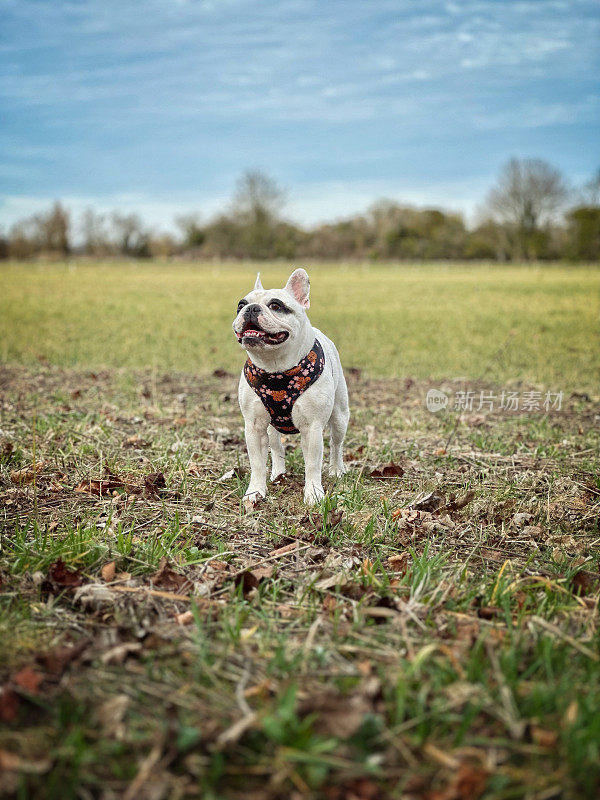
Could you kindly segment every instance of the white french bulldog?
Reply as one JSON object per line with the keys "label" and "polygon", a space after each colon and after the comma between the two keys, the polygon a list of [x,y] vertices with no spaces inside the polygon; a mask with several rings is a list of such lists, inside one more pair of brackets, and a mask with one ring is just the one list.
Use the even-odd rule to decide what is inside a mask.
{"label": "white french bulldog", "polygon": [[267,458],[269,445],[272,459],[271,481],[285,473],[284,451],[280,433],[299,432],[305,464],[304,501],[311,506],[325,497],[321,481],[324,428],[330,427],[330,474],[338,477],[346,471],[342,455],[342,446],[349,419],[348,392],[338,353],[330,339],[311,325],[306,313],[309,306],[310,278],[304,269],[295,269],[283,289],[264,290],[258,274],[254,288],[239,302],[233,330],[249,358],[242,372],[239,387],[239,401],[245,424],[245,435],[252,474],[245,497],[245,507],[252,507],[266,494]]}

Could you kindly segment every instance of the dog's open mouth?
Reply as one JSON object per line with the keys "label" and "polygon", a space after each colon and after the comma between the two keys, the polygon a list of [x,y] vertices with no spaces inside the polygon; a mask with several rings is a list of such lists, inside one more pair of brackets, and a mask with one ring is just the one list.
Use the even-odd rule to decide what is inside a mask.
{"label": "dog's open mouth", "polygon": [[252,345],[261,343],[272,344],[281,344],[289,337],[289,333],[285,331],[270,333],[260,328],[253,323],[247,321],[241,333],[237,333],[238,341],[243,343]]}

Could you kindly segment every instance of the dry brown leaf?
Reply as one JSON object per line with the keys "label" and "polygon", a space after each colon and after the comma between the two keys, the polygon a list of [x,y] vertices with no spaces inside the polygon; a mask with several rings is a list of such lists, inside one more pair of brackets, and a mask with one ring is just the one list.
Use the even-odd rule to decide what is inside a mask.
{"label": "dry brown leaf", "polygon": [[422,493],[411,503],[409,507],[414,510],[431,513],[446,505],[446,498],[440,491],[435,490],[428,493]]}
{"label": "dry brown leaf", "polygon": [[245,596],[259,585],[262,581],[271,577],[273,573],[273,565],[264,565],[266,566],[248,569],[241,573],[239,573],[235,576],[234,581],[236,586],[242,585],[242,591]]}
{"label": "dry brown leaf", "polygon": [[24,485],[33,482],[37,475],[42,471],[46,464],[47,463],[42,460],[18,470],[14,470],[10,472],[10,479],[13,484],[20,485]]}
{"label": "dry brown leaf", "polygon": [[104,581],[108,583],[112,582],[114,580],[116,571],[116,561],[111,561],[103,566],[101,570],[101,575]]}
{"label": "dry brown leaf", "polygon": [[246,514],[251,514],[260,504],[264,498],[257,494],[252,495],[254,496],[247,496],[243,498],[243,507]]}
{"label": "dry brown leaf", "polygon": [[151,577],[151,582],[155,587],[169,591],[180,592],[184,587],[191,588],[190,582],[185,576],[175,572],[169,564],[166,557],[163,557],[159,564],[159,568],[155,574]]}
{"label": "dry brown leaf", "polygon": [[19,697],[10,686],[5,686],[0,689],[0,721],[6,723],[10,723],[17,719],[20,701]]}
{"label": "dry brown leaf", "polygon": [[16,771],[20,769],[21,759],[19,755],[10,752],[0,748],[0,774],[4,771]]}
{"label": "dry brown leaf", "polygon": [[458,769],[447,786],[440,790],[436,790],[426,794],[427,800],[479,800],[483,795],[486,789],[489,778],[488,771],[480,767],[463,762]]}
{"label": "dry brown leaf", "polygon": [[461,510],[467,506],[475,498],[476,492],[473,490],[468,490],[463,496],[448,503],[448,510]]}
{"label": "dry brown leaf", "polygon": [[39,686],[43,680],[43,676],[34,670],[31,666],[27,665],[20,669],[12,678],[12,683],[15,685],[31,694],[37,694]]}
{"label": "dry brown leaf", "polygon": [[49,590],[56,588],[75,588],[81,586],[83,582],[83,578],[78,570],[70,570],[60,558],[50,566],[48,573],[48,577],[50,585]]}
{"label": "dry brown leaf", "polygon": [[586,596],[597,593],[600,589],[600,574],[591,572],[582,569],[573,576],[571,584],[574,593],[582,596]]}
{"label": "dry brown leaf", "polygon": [[61,675],[65,670],[68,664],[78,658],[87,648],[90,644],[90,639],[83,639],[73,646],[65,646],[54,648],[48,651],[42,652],[36,655],[36,660],[47,672],[57,675]]}
{"label": "dry brown leaf", "polygon": [[503,616],[503,612],[501,608],[492,606],[482,606],[477,609],[477,613],[478,617],[482,619],[489,620],[496,618],[500,618]]}
{"label": "dry brown leaf", "polygon": [[552,749],[556,746],[558,739],[558,732],[555,730],[549,730],[533,724],[530,728],[530,733],[532,741],[540,747],[548,749]]}
{"label": "dry brown leaf", "polygon": [[151,496],[158,495],[166,489],[166,481],[163,472],[154,472],[145,476],[144,481],[144,487],[147,494]]}
{"label": "dry brown leaf", "polygon": [[402,575],[406,574],[410,557],[408,552],[404,552],[402,553],[394,554],[388,557],[387,562],[388,565],[392,571],[401,573]]}
{"label": "dry brown leaf", "polygon": [[370,477],[374,479],[381,480],[403,477],[404,473],[404,469],[400,465],[396,464],[391,460],[389,463],[380,468],[376,468],[370,473]]}
{"label": "dry brown leaf", "polygon": [[96,496],[103,497],[117,489],[125,488],[127,486],[122,479],[110,472],[105,479],[83,479],[74,489],[75,492],[90,494]]}
{"label": "dry brown leaf", "polygon": [[136,435],[125,438],[122,444],[123,448],[130,448],[139,449],[148,447],[149,443],[141,437]]}

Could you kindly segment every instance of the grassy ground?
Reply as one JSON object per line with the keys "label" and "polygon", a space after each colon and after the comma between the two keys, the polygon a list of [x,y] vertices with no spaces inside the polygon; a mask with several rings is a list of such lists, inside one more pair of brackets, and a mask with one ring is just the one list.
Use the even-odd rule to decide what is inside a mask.
{"label": "grassy ground", "polygon": [[[490,376],[499,382],[526,377],[554,389],[596,390],[600,379],[600,349],[596,325],[600,308],[600,269],[549,265],[525,267],[432,264],[392,266],[311,265],[312,289],[311,320],[336,341],[347,365],[368,369],[371,375],[445,378],[451,376],[479,377],[503,343],[509,343]],[[253,287],[257,265],[72,264],[68,265],[10,265],[0,267],[0,355],[4,361],[34,364],[40,358],[65,366],[154,367],[161,371],[176,369],[207,374],[217,367],[238,369],[241,357],[230,327],[239,298]],[[264,285],[283,285],[290,270],[289,265],[261,265]]]}
{"label": "grassy ground", "polygon": [[[289,476],[250,517],[240,512],[247,465],[233,372],[210,373],[237,360],[227,338],[229,295],[235,300],[242,267],[222,268],[221,310],[201,293],[203,272],[178,267],[170,283],[154,267],[128,267],[117,283],[117,270],[103,266],[96,275],[112,277],[112,316],[103,305],[101,327],[85,314],[94,272],[87,266],[69,293],[68,312],[61,317],[56,287],[62,268],[23,270],[29,292],[1,318],[11,362],[0,373],[0,795],[21,798],[214,798],[256,800],[293,798],[454,800],[594,797],[600,786],[600,640],[598,629],[600,510],[599,406],[592,374],[591,271],[502,272],[512,285],[545,287],[546,316],[555,336],[528,345],[520,373],[510,347],[533,317],[520,315],[524,296],[503,294],[500,271],[428,268],[421,283],[412,269],[317,270],[313,282],[317,312],[319,283],[350,297],[344,274],[351,275],[355,292],[348,308],[358,308],[375,282],[413,285],[424,314],[435,293],[492,318],[492,286],[498,285],[495,323],[479,334],[479,349],[460,371],[460,324],[447,328],[446,350],[440,354],[419,328],[435,381],[416,376],[376,378],[371,373],[396,371],[377,350],[371,371],[349,373],[352,415],[346,451],[350,471],[340,482],[325,481],[329,497],[310,515],[301,504],[302,459],[294,436],[286,441]],[[474,407],[458,415],[451,402],[459,391],[500,393],[507,384],[521,396],[535,385],[565,390],[561,410],[510,412]],[[149,304],[162,332],[204,309],[215,354],[190,323],[202,361],[191,371],[172,372],[181,340],[155,343],[142,335]],[[341,311],[333,315],[352,365],[370,364],[364,348],[377,321],[370,303],[363,339],[344,329]],[[169,366],[143,370],[102,368],[98,364],[139,363],[157,346]],[[451,398],[448,409],[432,415],[423,402],[429,388],[442,388]],[[167,308],[158,314],[160,292],[175,284],[186,314]],[[417,344],[407,353],[393,327],[379,340],[385,350],[392,335],[403,365],[417,362]],[[499,355],[495,330],[508,320],[519,329]],[[37,354],[64,363],[97,364],[92,370],[35,362]],[[18,290],[16,267],[2,274],[13,301]],[[180,347],[181,369],[189,370],[193,351]],[[568,353],[572,342],[590,354],[585,362]],[[132,275],[150,269],[136,295]],[[474,300],[475,285],[485,285],[484,300]],[[538,326],[543,312],[528,300]],[[404,298],[401,313],[417,314]],[[455,369],[472,380],[449,379]],[[484,382],[473,379],[489,366]]]}

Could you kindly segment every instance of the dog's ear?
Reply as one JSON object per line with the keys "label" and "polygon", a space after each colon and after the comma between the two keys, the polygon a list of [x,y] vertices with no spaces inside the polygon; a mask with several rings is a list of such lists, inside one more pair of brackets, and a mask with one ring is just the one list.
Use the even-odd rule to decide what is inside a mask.
{"label": "dog's ear", "polygon": [[259,290],[263,291],[263,286],[261,282],[260,273],[258,271],[256,281],[254,287],[254,291]]}
{"label": "dog's ear", "polygon": [[294,271],[290,276],[286,284],[285,289],[290,294],[307,310],[310,306],[309,296],[310,288],[310,282],[308,274],[302,267]]}

